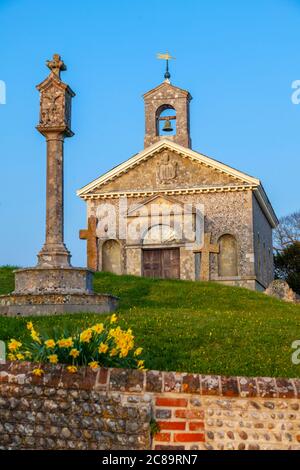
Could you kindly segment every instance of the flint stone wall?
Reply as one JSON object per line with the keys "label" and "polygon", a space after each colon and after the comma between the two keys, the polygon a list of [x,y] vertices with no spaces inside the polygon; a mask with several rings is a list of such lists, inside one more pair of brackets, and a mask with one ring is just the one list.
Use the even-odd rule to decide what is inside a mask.
{"label": "flint stone wall", "polygon": [[[7,449],[129,449],[181,450],[232,449],[242,450],[287,449],[300,450],[300,379],[227,377],[180,373],[99,368],[96,372],[82,367],[76,374],[68,374],[62,366],[42,366],[46,373],[40,378],[32,375],[32,370],[38,365],[29,363],[8,363],[0,365],[0,449]],[[152,439],[151,430],[153,419],[160,425],[160,431]]]}

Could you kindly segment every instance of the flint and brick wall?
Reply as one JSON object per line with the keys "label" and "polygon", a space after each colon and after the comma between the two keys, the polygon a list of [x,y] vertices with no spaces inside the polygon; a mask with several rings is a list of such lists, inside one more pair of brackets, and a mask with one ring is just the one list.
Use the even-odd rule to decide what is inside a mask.
{"label": "flint and brick wall", "polygon": [[[68,374],[62,366],[43,365],[45,373],[41,378],[32,375],[32,370],[38,365],[29,363],[7,363],[0,365],[0,448],[55,449],[148,449],[161,450],[250,449],[287,449],[300,450],[300,379],[247,378],[243,377],[226,377],[179,373],[114,369],[100,369],[95,371],[81,367],[77,374]],[[160,427],[160,431],[152,439],[151,430],[155,421]]]}

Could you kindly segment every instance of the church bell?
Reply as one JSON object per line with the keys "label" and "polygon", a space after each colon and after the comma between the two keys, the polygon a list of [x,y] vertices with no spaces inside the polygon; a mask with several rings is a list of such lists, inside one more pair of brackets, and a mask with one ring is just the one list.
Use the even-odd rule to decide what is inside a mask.
{"label": "church bell", "polygon": [[171,123],[169,119],[167,119],[166,121],[165,119],[165,123],[163,129],[164,132],[172,132],[173,130]]}

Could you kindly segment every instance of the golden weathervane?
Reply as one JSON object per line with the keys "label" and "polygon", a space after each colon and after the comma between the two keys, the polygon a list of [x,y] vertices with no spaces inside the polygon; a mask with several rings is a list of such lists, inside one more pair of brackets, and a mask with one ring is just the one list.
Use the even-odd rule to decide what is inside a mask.
{"label": "golden weathervane", "polygon": [[175,58],[176,57],[172,57],[168,52],[164,53],[157,53],[157,59],[164,60],[166,60],[166,71],[164,75],[165,80],[168,82],[170,81],[170,78],[171,76],[169,72],[169,60],[174,60]]}

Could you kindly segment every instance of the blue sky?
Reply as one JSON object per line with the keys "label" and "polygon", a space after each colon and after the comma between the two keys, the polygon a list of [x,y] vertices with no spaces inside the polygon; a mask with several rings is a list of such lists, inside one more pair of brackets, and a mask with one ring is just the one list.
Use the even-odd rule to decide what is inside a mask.
{"label": "blue sky", "polygon": [[300,0],[173,0],[169,2],[158,0],[71,1],[59,0],[0,0],[0,38],[1,50],[0,79],[6,82],[8,103],[0,106],[0,264],[35,265],[36,255],[44,242],[45,190],[45,141],[34,128],[38,121],[39,99],[35,86],[46,77],[48,70],[44,65],[54,52],[60,53],[68,67],[62,78],[77,92],[73,104],[73,123],[74,137],[65,141],[65,241],[73,256],[73,265],[85,265],[85,242],[78,240],[78,230],[86,226],[85,204],[75,194],[76,190],[143,148],[144,116],[142,94],[162,82],[164,64],[155,58],[157,52],[168,50],[177,58],[171,65],[172,83],[189,90],[194,98],[191,104],[191,132],[194,149],[261,179],[278,215],[283,215],[299,209],[300,106],[291,103],[292,82],[300,78],[299,38],[300,24]]}

